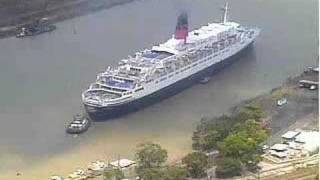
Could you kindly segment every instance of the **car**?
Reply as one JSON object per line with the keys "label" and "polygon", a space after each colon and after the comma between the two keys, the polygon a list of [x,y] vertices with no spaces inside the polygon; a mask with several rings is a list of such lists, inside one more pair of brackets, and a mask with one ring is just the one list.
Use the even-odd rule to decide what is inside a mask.
{"label": "car", "polygon": [[277,102],[277,105],[280,106],[282,106],[287,103],[287,99],[285,98],[281,98],[283,99],[279,99]]}
{"label": "car", "polygon": [[317,86],[313,85],[311,85],[309,89],[312,90],[316,90],[317,88]]}

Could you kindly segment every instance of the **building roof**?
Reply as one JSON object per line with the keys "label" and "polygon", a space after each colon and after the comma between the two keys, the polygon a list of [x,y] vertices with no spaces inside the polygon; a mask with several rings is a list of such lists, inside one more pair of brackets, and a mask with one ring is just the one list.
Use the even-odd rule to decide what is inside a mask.
{"label": "building roof", "polygon": [[279,151],[283,151],[287,150],[288,146],[289,145],[283,144],[275,144],[271,147],[269,148],[272,150]]}
{"label": "building roof", "polygon": [[296,136],[300,134],[300,132],[293,131],[290,131],[286,132],[286,133],[282,135],[282,138],[288,139],[292,139],[296,137]]}
{"label": "building roof", "polygon": [[301,132],[297,137],[296,135],[295,141],[300,143],[304,143],[302,147],[310,152],[315,150],[319,147],[320,143],[320,132],[316,131],[308,131],[304,132]]}
{"label": "building roof", "polygon": [[289,155],[285,152],[279,152],[272,150],[271,149],[270,154],[279,158],[284,158],[288,156]]}
{"label": "building roof", "polygon": [[125,159],[121,159],[110,163],[112,166],[119,167],[120,165],[120,168],[128,167],[134,164],[135,164],[135,162],[131,160]]}

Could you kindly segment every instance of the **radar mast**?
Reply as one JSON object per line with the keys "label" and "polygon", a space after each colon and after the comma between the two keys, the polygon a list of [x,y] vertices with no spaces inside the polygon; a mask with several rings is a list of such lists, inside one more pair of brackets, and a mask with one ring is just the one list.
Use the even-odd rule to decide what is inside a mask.
{"label": "radar mast", "polygon": [[222,21],[224,25],[227,21],[227,17],[228,9],[228,3],[227,1],[225,5],[223,9],[222,7],[223,12],[224,12]]}

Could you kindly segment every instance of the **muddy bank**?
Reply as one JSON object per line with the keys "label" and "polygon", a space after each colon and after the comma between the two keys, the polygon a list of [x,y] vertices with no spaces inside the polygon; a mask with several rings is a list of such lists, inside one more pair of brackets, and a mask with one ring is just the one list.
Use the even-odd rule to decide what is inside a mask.
{"label": "muddy bank", "polygon": [[[273,137],[278,137],[278,135],[286,132],[290,126],[292,126],[295,124],[300,124],[300,128],[318,130],[318,110],[319,106],[318,102],[319,96],[318,90],[311,90],[308,88],[299,87],[299,80],[306,80],[319,82],[318,73],[310,70],[305,72],[295,77],[291,77],[286,80],[281,86],[273,89],[268,93],[264,94],[252,99],[245,101],[236,107],[232,108],[231,113],[234,114],[240,110],[243,107],[250,104],[256,104],[260,106],[267,116],[267,117],[263,120],[267,122],[271,130]],[[284,98],[288,101],[282,106],[277,105],[277,101]],[[269,143],[273,143],[277,139],[270,138]]]}
{"label": "muddy bank", "polygon": [[17,28],[18,27],[31,22],[32,21],[37,18],[46,18],[52,23],[63,20],[78,16],[84,15],[98,10],[110,8],[114,6],[121,5],[127,3],[135,1],[133,0],[76,0],[66,1],[62,0],[51,2],[46,3],[40,2],[40,3],[35,0],[31,1],[29,5],[18,2],[12,5],[12,3],[7,3],[8,0],[4,0],[6,1],[0,2],[1,7],[0,9],[0,13],[2,17],[0,20],[0,38],[2,38],[15,35]]}

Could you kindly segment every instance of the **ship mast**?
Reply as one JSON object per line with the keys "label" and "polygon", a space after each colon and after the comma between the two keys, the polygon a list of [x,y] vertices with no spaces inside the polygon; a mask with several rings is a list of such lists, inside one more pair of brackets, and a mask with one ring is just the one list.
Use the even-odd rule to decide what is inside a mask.
{"label": "ship mast", "polygon": [[223,16],[223,20],[221,21],[225,24],[227,21],[228,5],[228,3],[227,1],[224,8],[222,8],[222,9],[224,13]]}

